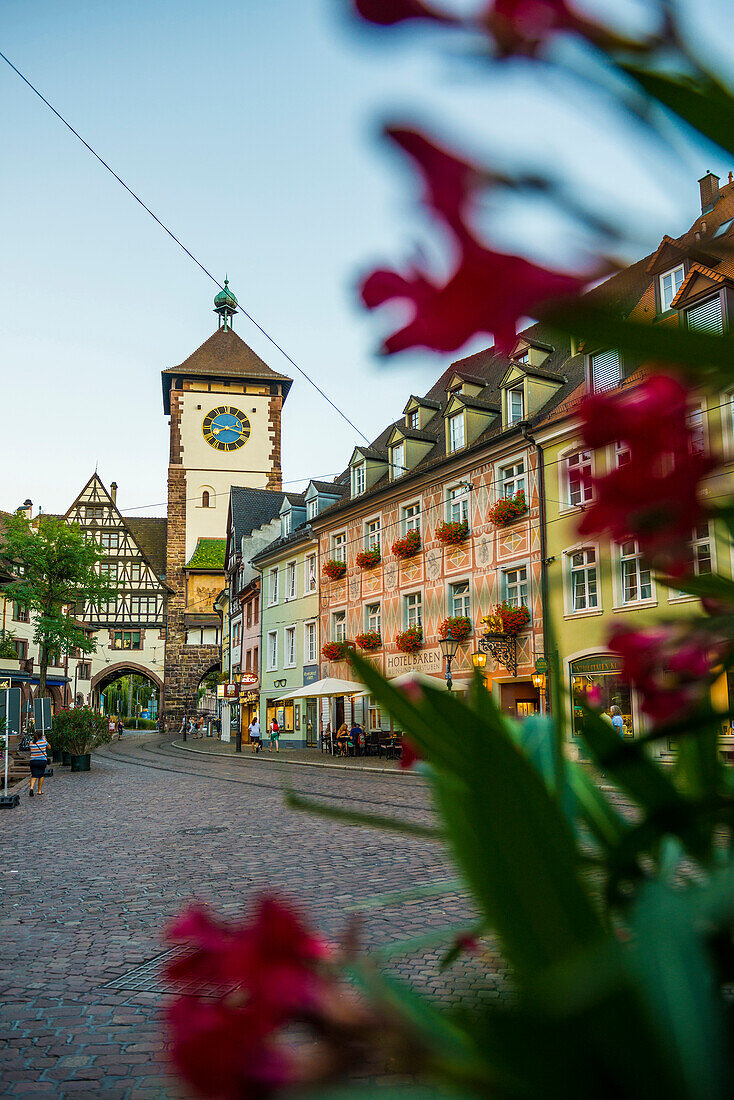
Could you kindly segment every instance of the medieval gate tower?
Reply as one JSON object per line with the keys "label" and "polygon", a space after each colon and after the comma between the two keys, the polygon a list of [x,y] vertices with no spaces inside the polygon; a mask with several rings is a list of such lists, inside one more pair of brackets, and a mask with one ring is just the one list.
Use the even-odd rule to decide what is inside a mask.
{"label": "medieval gate tower", "polygon": [[192,705],[200,678],[220,660],[218,645],[187,642],[187,628],[193,620],[202,625],[206,613],[214,617],[214,607],[193,607],[187,593],[186,563],[190,560],[200,539],[225,539],[230,486],[281,489],[281,409],[293,380],[274,371],[232,330],[232,319],[237,310],[237,301],[226,285],[213,301],[220,322],[214,334],[180,365],[162,371],[164,412],[170,417],[170,447],[168,486],[166,582],[172,591],[168,599],[165,653],[165,710],[171,731],[177,728],[185,708]]}

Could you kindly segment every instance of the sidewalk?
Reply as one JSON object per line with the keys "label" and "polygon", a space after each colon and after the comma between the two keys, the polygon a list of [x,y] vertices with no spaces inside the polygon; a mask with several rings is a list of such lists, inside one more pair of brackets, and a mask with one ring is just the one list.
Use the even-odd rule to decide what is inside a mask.
{"label": "sidewalk", "polygon": [[243,745],[241,754],[236,753],[234,742],[226,743],[213,738],[189,739],[184,743],[180,738],[172,742],[175,748],[211,756],[228,758],[234,762],[283,763],[346,771],[372,771],[403,776],[413,776],[412,772],[400,770],[397,760],[389,760],[375,756],[338,758],[314,748],[293,749],[270,752],[266,746],[259,753],[255,754],[249,745]]}

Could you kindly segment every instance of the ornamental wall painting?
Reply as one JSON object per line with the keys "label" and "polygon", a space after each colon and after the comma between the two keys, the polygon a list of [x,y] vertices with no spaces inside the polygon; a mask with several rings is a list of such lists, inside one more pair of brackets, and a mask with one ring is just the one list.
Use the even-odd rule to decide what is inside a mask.
{"label": "ornamental wall painting", "polygon": [[348,586],[349,598],[350,602],[355,603],[359,602],[361,593],[361,580],[359,574],[354,574],[349,577]]}
{"label": "ornamental wall painting", "polygon": [[409,586],[421,583],[424,576],[424,570],[422,556],[418,556],[415,558],[400,562],[399,567],[399,578],[401,586]]}
{"label": "ornamental wall painting", "polygon": [[433,546],[425,552],[425,566],[426,578],[429,583],[433,583],[441,577],[443,564],[443,552],[441,547],[437,546]]}
{"label": "ornamental wall painting", "polygon": [[385,588],[388,591],[394,591],[398,585],[399,575],[398,563],[394,559],[385,563],[383,572]]}
{"label": "ornamental wall painting", "polygon": [[488,532],[484,532],[475,539],[475,557],[477,568],[484,570],[489,569],[493,560],[493,552],[494,538],[492,533]]}
{"label": "ornamental wall painting", "polygon": [[445,572],[450,573],[463,572],[471,568],[472,564],[472,556],[470,543],[468,541],[460,546],[455,546],[447,547],[444,552],[445,556]]}
{"label": "ornamental wall painting", "polygon": [[526,555],[530,552],[530,543],[529,528],[527,522],[521,525],[517,525],[508,530],[498,528],[497,535],[497,557],[499,561],[504,561],[510,558]]}

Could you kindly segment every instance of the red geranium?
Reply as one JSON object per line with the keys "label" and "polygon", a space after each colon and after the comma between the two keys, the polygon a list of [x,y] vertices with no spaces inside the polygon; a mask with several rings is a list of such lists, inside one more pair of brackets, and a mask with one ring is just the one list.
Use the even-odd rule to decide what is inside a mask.
{"label": "red geranium", "polygon": [[516,607],[504,601],[493,608],[489,618],[499,618],[502,624],[503,632],[510,635],[515,635],[530,623],[530,613],[527,607],[523,605]]}
{"label": "red geranium", "polygon": [[376,631],[369,631],[355,635],[355,644],[361,649],[365,651],[372,651],[378,649],[382,645],[382,641],[380,633]]}
{"label": "red geranium", "polygon": [[441,522],[437,525],[435,533],[437,539],[446,545],[458,545],[465,541],[469,535],[469,527],[466,521]]}
{"label": "red geranium", "polygon": [[346,642],[326,642],[322,648],[322,655],[325,660],[332,661],[345,660],[348,646]]}
{"label": "red geranium", "polygon": [[455,640],[462,641],[470,636],[472,629],[472,623],[469,618],[462,616],[456,617],[448,617],[439,625],[439,635],[442,639],[446,637],[449,629],[451,630],[452,636]]}
{"label": "red geranium", "polygon": [[358,567],[365,569],[370,569],[375,567],[380,563],[381,557],[380,551],[378,547],[373,547],[368,550],[359,552],[356,556],[356,563]]}
{"label": "red geranium", "polygon": [[395,541],[392,546],[392,553],[402,559],[407,559],[413,557],[421,549],[421,539],[420,532],[413,530],[409,530],[405,536]]}
{"label": "red geranium", "polygon": [[520,490],[511,497],[502,497],[488,510],[487,515],[490,521],[497,526],[504,526],[527,512],[527,504],[524,490]]}
{"label": "red geranium", "polygon": [[333,580],[337,580],[345,575],[347,567],[345,562],[339,560],[331,559],[325,562],[322,568],[322,572],[328,577]]}
{"label": "red geranium", "polygon": [[593,479],[594,498],[586,507],[579,526],[580,534],[608,532],[617,543],[632,538],[637,540],[641,551],[650,561],[674,575],[685,572],[689,563],[691,530],[707,518],[707,510],[699,496],[699,483],[717,464],[713,457],[695,451],[691,429],[688,423],[688,392],[675,378],[654,375],[630,392],[594,394],[583,405],[583,434],[587,445],[595,449],[622,440],[628,447],[628,461],[601,477]]}
{"label": "red geranium", "polygon": [[416,652],[423,646],[423,632],[421,627],[412,626],[408,628],[404,631],[397,634],[395,638],[396,645],[399,650],[408,654]]}

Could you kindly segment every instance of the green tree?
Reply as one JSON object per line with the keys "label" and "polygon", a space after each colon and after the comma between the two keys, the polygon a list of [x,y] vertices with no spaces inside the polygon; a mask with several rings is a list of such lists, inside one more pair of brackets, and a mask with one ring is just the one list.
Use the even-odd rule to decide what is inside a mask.
{"label": "green tree", "polygon": [[39,647],[39,697],[45,696],[47,672],[51,654],[68,652],[74,648],[88,655],[96,650],[96,640],[88,635],[74,613],[88,602],[96,603],[116,597],[116,590],[97,570],[97,565],[103,555],[96,542],[86,536],[78,525],[71,525],[60,519],[45,517],[35,527],[23,514],[15,514],[7,522],[0,550],[0,555],[13,562],[20,579],[6,587],[7,596],[34,615],[34,641]]}

